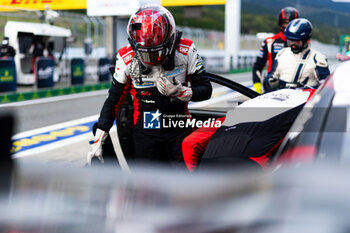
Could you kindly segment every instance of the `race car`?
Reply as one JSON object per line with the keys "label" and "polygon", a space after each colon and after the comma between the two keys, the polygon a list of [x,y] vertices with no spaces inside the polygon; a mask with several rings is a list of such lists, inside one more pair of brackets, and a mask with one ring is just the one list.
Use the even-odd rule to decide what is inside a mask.
{"label": "race car", "polygon": [[316,90],[312,89],[282,89],[277,91],[271,92],[257,97],[247,101],[229,111],[226,116],[220,119],[223,122],[220,128],[212,128],[208,129],[203,127],[195,131],[184,140],[182,145],[185,163],[189,171],[193,171],[197,168],[203,169],[204,168],[220,167],[221,168],[226,167],[249,165],[249,166],[267,168],[269,164],[269,160],[271,156],[276,150],[306,102]]}
{"label": "race car", "polygon": [[[190,171],[203,167],[214,166],[216,161],[221,165],[248,164],[258,167],[278,169],[292,165],[296,167],[318,163],[344,165],[350,161],[348,152],[349,138],[349,126],[348,122],[349,116],[350,102],[348,73],[350,72],[350,60],[339,65],[335,70],[317,90],[310,92],[309,97],[305,96],[303,101],[307,101],[302,108],[292,108],[299,110],[289,114],[275,115],[271,121],[258,121],[254,118],[249,122],[245,123],[245,118],[240,124],[228,123],[218,130],[208,133],[202,134],[202,138],[193,139],[200,134],[200,130],[194,132],[192,136],[192,145],[198,153],[198,148],[206,149],[203,154],[190,152],[185,155],[185,159],[187,166]],[[241,108],[262,98],[261,96],[244,103],[234,110],[237,114]],[[279,125],[289,122],[289,129],[285,128]],[[290,92],[307,91],[305,90],[280,90]],[[255,110],[255,115],[264,112]],[[185,138],[184,144],[188,143],[189,138]],[[240,126],[241,132],[234,127]],[[265,106],[272,107],[267,102]],[[264,116],[254,116],[260,119]],[[248,117],[249,113],[243,116]]]}

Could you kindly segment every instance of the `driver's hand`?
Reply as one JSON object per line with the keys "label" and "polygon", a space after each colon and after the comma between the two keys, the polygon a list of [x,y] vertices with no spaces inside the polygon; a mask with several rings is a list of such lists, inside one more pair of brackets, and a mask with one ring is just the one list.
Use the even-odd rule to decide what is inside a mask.
{"label": "driver's hand", "polygon": [[104,160],[102,154],[102,146],[104,142],[108,135],[109,134],[102,130],[97,128],[94,140],[87,155],[87,162],[89,166],[91,166],[91,162],[93,157],[97,157],[103,164]]}
{"label": "driver's hand", "polygon": [[177,94],[180,90],[182,86],[174,77],[173,82],[170,81],[166,76],[162,75],[158,78],[157,83],[157,88],[160,93],[165,96],[173,96]]}
{"label": "driver's hand", "polygon": [[167,78],[165,76],[161,76],[157,81],[157,87],[160,93],[166,96],[172,96],[177,98],[182,101],[188,101],[192,98],[193,92],[191,88],[189,87],[182,86],[182,84],[174,78],[172,82]]}
{"label": "driver's hand", "polygon": [[181,85],[181,86],[178,91],[174,96],[182,101],[190,101],[191,97],[192,99],[193,92],[191,88],[190,87],[186,87]]}

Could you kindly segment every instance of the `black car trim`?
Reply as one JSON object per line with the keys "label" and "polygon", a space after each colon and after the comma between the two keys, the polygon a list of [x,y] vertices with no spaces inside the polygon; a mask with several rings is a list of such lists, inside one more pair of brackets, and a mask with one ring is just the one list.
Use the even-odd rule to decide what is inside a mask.
{"label": "black car trim", "polygon": [[219,75],[208,72],[206,73],[210,80],[211,81],[218,84],[223,85],[232,89],[250,98],[254,98],[260,95],[260,94],[249,88],[234,81],[228,79]]}

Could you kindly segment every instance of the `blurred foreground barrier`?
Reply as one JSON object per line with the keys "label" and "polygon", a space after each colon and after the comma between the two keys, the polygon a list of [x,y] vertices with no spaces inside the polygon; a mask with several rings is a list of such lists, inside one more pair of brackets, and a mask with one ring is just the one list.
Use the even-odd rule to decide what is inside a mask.
{"label": "blurred foreground barrier", "polygon": [[54,62],[51,58],[43,57],[39,57],[36,61],[36,70],[37,72],[35,73],[37,82],[37,87],[40,88],[53,87],[54,85],[53,76],[54,78]]}
{"label": "blurred foreground barrier", "polygon": [[2,194],[2,199],[6,197],[8,193],[10,190],[12,170],[13,168],[13,161],[11,157],[11,152],[13,131],[15,123],[14,114],[6,109],[0,112],[0,127],[1,131],[0,136],[0,170],[1,174],[0,179],[0,191]]}
{"label": "blurred foreground barrier", "polygon": [[3,58],[5,59],[0,59],[0,92],[3,92],[16,91],[17,87],[17,83],[16,70],[15,63],[13,59],[11,58]]}
{"label": "blurred foreground barrier", "polygon": [[109,81],[110,74],[109,72],[110,60],[107,58],[100,58],[98,62],[98,80],[101,82],[105,81]]}
{"label": "blurred foreground barrier", "polygon": [[84,84],[84,80],[85,78],[84,74],[85,66],[84,60],[81,58],[73,58],[71,61],[71,84]]}

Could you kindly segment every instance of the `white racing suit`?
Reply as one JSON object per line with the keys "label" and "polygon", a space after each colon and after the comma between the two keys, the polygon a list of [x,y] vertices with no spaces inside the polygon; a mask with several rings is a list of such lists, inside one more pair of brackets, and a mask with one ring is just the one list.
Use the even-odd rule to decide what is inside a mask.
{"label": "white racing suit", "polygon": [[187,117],[189,114],[187,106],[189,102],[173,96],[168,97],[161,94],[157,88],[157,82],[162,72],[171,82],[175,79],[184,86],[190,87],[192,91],[192,95],[189,101],[199,101],[211,98],[212,88],[203,66],[202,61],[192,41],[187,39],[181,38],[174,53],[163,65],[150,68],[142,67],[130,45],[121,48],[118,52],[115,70],[111,87],[107,98],[102,109],[97,125],[102,130],[108,132],[112,125],[116,115],[125,98],[129,93],[132,95],[134,110],[133,118],[134,124],[133,130],[134,146],[134,154],[135,160],[144,161],[161,161],[169,162],[176,167],[179,165],[185,167],[181,150],[182,139],[191,133],[191,129],[175,127],[167,128],[163,127],[162,120],[166,116],[173,116],[172,121],[180,120]]}
{"label": "white racing suit", "polygon": [[290,47],[285,48],[279,51],[275,59],[271,69],[264,81],[264,88],[266,92],[283,88],[292,88],[304,86],[311,88],[317,88],[324,80],[329,74],[328,64],[325,56],[313,48],[312,49],[310,45],[301,52],[296,54],[292,52]]}

